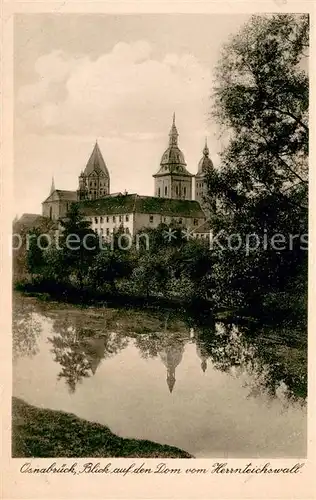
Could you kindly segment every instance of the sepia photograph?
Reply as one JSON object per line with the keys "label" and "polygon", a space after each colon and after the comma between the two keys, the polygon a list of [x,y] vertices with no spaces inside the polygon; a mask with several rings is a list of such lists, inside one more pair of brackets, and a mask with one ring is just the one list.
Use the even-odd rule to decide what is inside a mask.
{"label": "sepia photograph", "polygon": [[[309,129],[309,15],[304,13],[200,14],[18,13],[13,16],[14,142],[12,242],[12,458],[91,457],[185,458],[190,459],[307,458],[307,361]],[[26,460],[24,472],[33,465]]]}

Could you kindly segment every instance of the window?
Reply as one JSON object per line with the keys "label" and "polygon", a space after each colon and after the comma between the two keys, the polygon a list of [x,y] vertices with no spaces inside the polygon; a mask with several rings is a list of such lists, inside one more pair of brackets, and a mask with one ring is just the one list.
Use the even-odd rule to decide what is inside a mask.
{"label": "window", "polygon": [[179,224],[182,224],[182,218],[179,218]]}
{"label": "window", "polygon": [[110,233],[110,232],[109,228],[106,228],[106,235],[109,235]]}
{"label": "window", "polygon": [[160,186],[158,189],[158,197],[160,197]]}
{"label": "window", "polygon": [[178,187],[177,185],[175,189],[176,195],[177,197],[178,195]]}
{"label": "window", "polygon": [[97,225],[98,221],[98,218],[96,216],[95,218],[95,222]]}
{"label": "window", "polygon": [[106,220],[106,222],[109,222],[109,217],[107,215]]}
{"label": "window", "polygon": [[196,219],[194,219],[194,224],[195,226],[198,225],[198,220]]}
{"label": "window", "polygon": [[103,228],[100,229],[100,234],[103,235]]}
{"label": "window", "polygon": [[52,219],[52,207],[50,207],[49,212],[50,216],[49,214],[50,219]]}
{"label": "window", "polygon": [[149,222],[152,223],[153,223],[154,219],[153,215],[150,215],[149,218]]}
{"label": "window", "polygon": [[126,222],[130,221],[129,220],[129,215],[126,215],[125,218]]}
{"label": "window", "polygon": [[167,196],[167,192],[168,192],[167,186],[165,186],[165,196]]}
{"label": "window", "polygon": [[128,227],[127,226],[125,230],[126,234],[130,234],[130,231]]}
{"label": "window", "polygon": [[165,216],[163,219],[163,222],[167,222],[165,221],[167,220]]}
{"label": "window", "polygon": [[103,223],[103,217],[100,217],[100,223]]}
{"label": "window", "polygon": [[119,222],[122,222],[122,216],[119,216]]}
{"label": "window", "polygon": [[113,216],[113,222],[117,221],[116,220],[115,216]]}

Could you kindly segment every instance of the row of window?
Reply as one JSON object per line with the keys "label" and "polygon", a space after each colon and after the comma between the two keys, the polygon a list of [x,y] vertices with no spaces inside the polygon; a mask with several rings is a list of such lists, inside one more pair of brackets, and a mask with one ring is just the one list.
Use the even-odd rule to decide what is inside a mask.
{"label": "row of window", "polygon": [[[106,236],[108,236],[113,233],[113,231],[111,232],[109,228],[106,228],[105,233]],[[127,234],[131,234],[129,228],[127,227],[125,228],[123,228],[123,232],[125,232]],[[102,227],[100,230],[100,234],[103,235],[104,233],[104,231]]]}
{"label": "row of window", "polygon": [[[125,222],[129,222],[129,215],[124,215],[126,216],[119,215],[121,216],[112,216],[112,221],[114,224],[117,220],[117,218],[120,223],[123,223],[125,217]],[[102,217],[103,216],[99,217],[94,217],[94,220],[95,224],[106,222],[109,223],[110,221],[110,216]],[[154,217],[153,215],[149,215],[149,223],[153,223],[154,221]],[[193,223],[196,227],[198,224],[198,219],[193,219]],[[180,218],[176,221],[180,224],[183,224],[183,219]],[[167,218],[163,217],[162,221],[165,223],[167,222]],[[92,221],[93,223],[93,218]]]}
{"label": "row of window", "polygon": [[[94,221],[96,224],[105,222],[109,223],[111,217],[109,216],[103,217],[101,216],[100,218],[96,217],[94,217]],[[123,222],[124,218],[124,216],[120,216],[122,215],[118,216],[118,220],[119,222]],[[112,216],[112,220],[114,224],[115,223],[117,219],[116,216]],[[128,222],[129,222],[129,215],[125,215],[125,221]]]}
{"label": "row of window", "polygon": [[[90,182],[89,185],[89,187],[97,187],[97,182],[93,181],[95,182]],[[105,183],[101,182],[99,183],[99,187],[101,187],[105,186]]]}
{"label": "row of window", "polygon": [[[181,193],[181,188],[180,190],[179,186],[175,186],[175,192],[176,196],[180,195]],[[166,185],[164,188],[164,196],[168,196],[168,188]],[[183,196],[185,197],[187,193],[187,191],[186,187],[183,187]],[[161,190],[159,186],[158,191],[158,197],[162,196],[161,195]]]}

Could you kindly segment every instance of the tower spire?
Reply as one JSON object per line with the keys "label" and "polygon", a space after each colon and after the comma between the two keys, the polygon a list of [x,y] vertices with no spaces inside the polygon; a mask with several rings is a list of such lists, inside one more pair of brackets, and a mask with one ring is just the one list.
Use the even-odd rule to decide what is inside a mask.
{"label": "tower spire", "polygon": [[204,156],[208,157],[209,155],[209,150],[207,142],[207,137],[205,137],[205,145],[203,151]]}
{"label": "tower spire", "polygon": [[52,180],[50,194],[52,194],[55,190],[54,176],[52,176]]}
{"label": "tower spire", "polygon": [[178,144],[178,132],[175,123],[175,112],[173,113],[173,117],[172,126],[169,135],[169,146],[177,146]]}

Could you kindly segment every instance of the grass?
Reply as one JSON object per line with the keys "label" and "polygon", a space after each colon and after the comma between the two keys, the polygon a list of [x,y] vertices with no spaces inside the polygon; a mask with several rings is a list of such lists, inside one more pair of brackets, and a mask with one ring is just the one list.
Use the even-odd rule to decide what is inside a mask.
{"label": "grass", "polygon": [[42,458],[53,457],[126,457],[157,458],[193,458],[190,454],[175,447],[163,445],[146,440],[128,439],[119,437],[112,433],[108,427],[81,419],[72,414],[53,410],[37,408],[26,403],[22,400],[13,397],[12,402],[12,456],[16,458],[27,457],[38,457]]}

